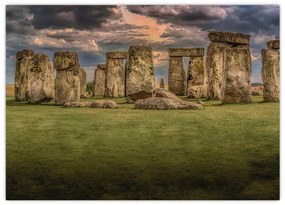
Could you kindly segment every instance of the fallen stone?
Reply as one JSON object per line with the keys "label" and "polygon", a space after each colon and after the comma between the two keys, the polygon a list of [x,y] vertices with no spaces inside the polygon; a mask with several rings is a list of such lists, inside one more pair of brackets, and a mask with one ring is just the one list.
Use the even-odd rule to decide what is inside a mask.
{"label": "fallen stone", "polygon": [[251,69],[251,61],[249,49],[245,48],[230,48],[226,50],[225,61],[225,67],[223,77],[223,83],[221,92],[222,94],[222,103],[252,103],[251,96],[251,85],[250,81]]}
{"label": "fallen stone", "polygon": [[267,47],[273,49],[280,49],[280,40],[274,40],[267,42]]}
{"label": "fallen stone", "polygon": [[93,102],[65,102],[63,105],[63,107],[90,107],[91,109],[92,103]]}
{"label": "fallen stone", "polygon": [[33,65],[30,70],[30,102],[33,103],[47,103],[51,101],[54,97],[54,69],[52,65],[48,56],[49,55],[41,54],[35,54],[33,60]]}
{"label": "fallen stone", "polygon": [[159,89],[155,89],[154,92],[153,97],[159,97],[168,98],[176,100],[181,100],[180,98],[173,93],[169,91],[163,89],[161,88],[157,88]]}
{"label": "fallen stone", "polygon": [[111,100],[98,100],[94,102],[93,102],[91,107],[94,108],[116,108],[118,107],[117,103]]}
{"label": "fallen stone", "polygon": [[152,97],[150,98],[137,100],[135,103],[135,108],[139,109],[152,110],[166,110],[181,109],[185,110],[187,109],[191,110],[191,109],[195,110],[198,109],[202,109],[203,107],[201,104],[179,100],[172,99],[168,98],[158,97]]}
{"label": "fallen stone", "polygon": [[63,107],[81,107],[98,108],[112,108],[110,109],[116,108],[118,107],[117,103],[111,100],[96,100],[98,101],[90,102],[68,102],[64,103]]}
{"label": "fallen stone", "polygon": [[241,44],[248,45],[250,40],[250,35],[240,33],[224,32],[210,32],[209,35],[209,39],[213,42],[222,42],[232,44]]}
{"label": "fallen stone", "polygon": [[128,61],[126,75],[126,94],[129,102],[139,100],[137,99],[142,99],[147,97],[152,96],[152,92],[155,87],[154,72],[154,68],[152,50],[150,46],[130,46],[128,53]]}
{"label": "fallen stone", "polygon": [[280,87],[279,89],[280,83],[280,54],[279,50],[271,49],[263,49],[262,52],[262,78],[264,87],[263,92],[263,98],[265,102],[278,102],[280,99]]}

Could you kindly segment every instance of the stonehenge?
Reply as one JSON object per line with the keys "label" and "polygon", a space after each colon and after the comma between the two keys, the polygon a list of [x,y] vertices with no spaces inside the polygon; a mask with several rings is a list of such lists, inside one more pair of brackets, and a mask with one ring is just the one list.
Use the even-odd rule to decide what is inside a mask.
{"label": "stonehenge", "polygon": [[46,54],[35,54],[33,60],[33,64],[31,68],[30,69],[30,102],[33,103],[45,103],[51,101],[54,97],[54,69],[49,58]]}
{"label": "stonehenge", "polygon": [[77,76],[80,71],[80,66],[77,54],[76,52],[62,51],[58,51],[54,53],[54,67],[56,71],[55,86],[55,103],[59,105],[61,105],[65,103],[66,102],[78,102],[80,99],[80,80]]}
{"label": "stonehenge", "polygon": [[103,96],[105,92],[105,74],[106,64],[98,64],[97,67],[97,69],[95,69],[95,72],[93,86],[93,96]]}
{"label": "stonehenge", "polygon": [[263,98],[265,102],[272,102],[279,101],[280,97],[279,91],[280,81],[280,57],[279,44],[280,44],[279,40],[272,40],[274,41],[269,41],[267,44],[268,49],[262,49],[262,80],[264,85],[263,94]]}
{"label": "stonehenge", "polygon": [[[230,85],[223,85],[224,82],[223,79],[229,79],[235,77],[229,75],[233,74],[232,69],[240,70],[240,72],[236,71],[236,80],[241,75],[244,77],[248,74],[241,74],[241,73],[242,71],[251,73],[251,62],[249,45],[250,35],[243,34],[239,33],[221,32],[209,32],[209,38],[211,42],[208,47],[206,56],[206,64],[205,64],[208,77],[208,99],[215,100],[221,100],[225,103],[231,103],[230,100],[231,98],[235,103],[238,98],[243,100],[243,96],[238,97],[228,96],[229,92],[227,92],[227,89],[223,89],[224,94],[222,91],[222,87],[225,88]],[[245,57],[244,61],[250,61],[248,62],[244,62],[239,66],[234,64],[234,62],[228,63],[227,60],[231,59],[231,55],[237,56],[238,60],[236,61],[242,61],[240,56],[239,58],[239,54],[244,57]],[[240,89],[244,89],[248,88],[245,82]],[[250,69],[241,67],[243,66],[247,66],[249,63]],[[244,92],[235,92],[236,95],[240,94],[244,94]],[[233,64],[235,68],[226,68],[226,66],[233,66]],[[236,50],[236,48],[244,49],[242,51]],[[233,53],[230,49],[234,49]],[[248,52],[243,51],[248,49]],[[233,88],[238,90],[238,87]],[[242,80],[247,81],[246,78]],[[246,58],[245,54],[248,55]],[[227,70],[227,72],[223,71]],[[229,76],[222,76],[227,75]]]}
{"label": "stonehenge", "polygon": [[120,51],[116,51],[114,52],[107,52],[106,55],[107,62],[106,60],[105,80],[105,97],[124,97],[125,95],[125,71],[124,62],[123,60],[127,58],[128,54],[127,52]]}
{"label": "stonehenge", "polygon": [[139,99],[144,99],[152,96],[153,89],[155,88],[154,69],[153,57],[152,52],[152,48],[149,46],[130,46],[128,53],[128,64],[126,74],[126,95],[129,102],[133,102]]}
{"label": "stonehenge", "polygon": [[[168,85],[164,84],[164,79],[160,79],[160,84],[155,89],[154,66],[152,49],[149,45],[130,46],[127,52],[123,51],[106,52],[106,64],[97,64],[94,77],[93,88],[93,96],[115,97],[127,97],[127,102],[134,103],[137,108],[146,109],[179,109],[190,109],[194,108],[175,95],[187,95],[187,98],[193,98],[198,99],[206,97],[211,100],[220,100],[222,104],[231,103],[252,103],[251,79],[252,68],[249,44],[250,36],[245,34],[224,32],[209,32],[210,41],[205,58],[205,48],[168,48],[169,62]],[[53,65],[47,54],[36,53],[28,48],[16,53],[15,90],[15,101],[28,101],[32,103],[47,103],[54,100],[55,104],[76,107],[92,107],[90,103],[80,102],[80,98],[86,97],[86,72],[80,65],[77,53],[68,51],[58,51],[54,53]],[[272,102],[279,101],[280,65],[280,43],[278,39],[267,42],[267,48],[262,50],[262,78],[264,86],[263,93],[264,102]],[[189,57],[187,76],[183,68],[183,57]],[[98,103],[98,107],[105,105]],[[169,91],[163,90],[167,87]]]}
{"label": "stonehenge", "polygon": [[30,71],[33,66],[33,63],[34,51],[26,49],[23,50],[16,53],[16,61],[15,80],[15,84],[14,82],[15,88],[15,101],[25,101],[30,99]]}
{"label": "stonehenge", "polygon": [[[186,92],[187,96],[194,97],[196,96],[191,96],[191,91],[190,87],[198,85],[204,85],[204,48],[169,48],[169,65],[168,86],[170,91],[178,95],[185,95]],[[190,57],[188,71],[188,77],[186,82],[186,74],[183,68],[183,57]],[[199,73],[199,77],[194,79],[192,79],[192,73]],[[203,80],[202,84],[198,83],[202,75]]]}

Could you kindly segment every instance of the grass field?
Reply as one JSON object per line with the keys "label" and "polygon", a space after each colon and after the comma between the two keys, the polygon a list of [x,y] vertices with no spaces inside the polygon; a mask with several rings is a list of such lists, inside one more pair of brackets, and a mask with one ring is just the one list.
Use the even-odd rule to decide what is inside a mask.
{"label": "grass field", "polygon": [[[45,105],[33,105],[26,103],[15,103],[12,98],[8,96],[6,107],[6,118],[7,192],[7,199],[279,199],[279,103],[262,103],[262,97],[254,97],[254,103],[247,105],[226,105],[220,106],[218,101],[205,101],[205,109],[201,110],[151,111],[133,109],[134,105],[126,104],[124,99],[115,99],[120,108],[114,110],[85,108],[63,108],[59,106]],[[95,98],[87,98],[88,102]]]}

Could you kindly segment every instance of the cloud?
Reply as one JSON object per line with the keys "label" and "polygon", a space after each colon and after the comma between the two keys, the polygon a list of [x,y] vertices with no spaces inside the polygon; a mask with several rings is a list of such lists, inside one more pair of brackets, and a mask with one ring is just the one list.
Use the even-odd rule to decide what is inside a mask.
{"label": "cloud", "polygon": [[217,22],[223,19],[225,19],[230,11],[222,7],[218,6],[208,6],[204,5],[199,6],[181,5],[171,6],[173,5],[161,6],[154,5],[152,6],[128,6],[128,9],[132,12],[139,14],[149,16],[158,19],[159,22],[164,23],[171,23],[181,25],[194,25],[206,23],[210,23]]}
{"label": "cloud", "polygon": [[[68,33],[70,33],[71,37],[74,32],[74,29],[54,30],[45,29],[40,31],[39,34],[34,37],[32,41],[34,46],[44,47],[48,47],[62,49],[68,49],[68,48],[80,51],[83,51],[96,52],[100,49],[95,39],[91,37],[89,38],[78,34],[78,38],[72,38],[74,39],[66,38],[69,40],[65,40],[64,35],[68,37]],[[54,35],[58,35],[59,34],[63,34],[62,38],[60,35],[56,38],[51,38],[50,36]]]}
{"label": "cloud", "polygon": [[[27,7],[34,16],[33,17],[32,23],[35,29],[40,29],[49,28],[54,29],[69,28],[73,28],[81,30],[88,29],[97,28],[101,28],[102,24],[108,21],[108,19],[114,19],[118,18],[122,15],[117,8],[117,6],[93,6],[89,5],[83,6],[63,6],[46,5],[42,6],[29,6]],[[47,14],[48,16],[44,15],[42,14]]]}

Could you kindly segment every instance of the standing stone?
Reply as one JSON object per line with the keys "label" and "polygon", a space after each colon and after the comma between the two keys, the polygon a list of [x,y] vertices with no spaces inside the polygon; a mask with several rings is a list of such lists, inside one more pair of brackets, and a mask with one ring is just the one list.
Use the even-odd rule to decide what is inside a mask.
{"label": "standing stone", "polygon": [[225,69],[223,75],[222,98],[222,103],[251,103],[251,85],[250,81],[251,69],[251,62],[250,53],[249,49],[245,48],[240,48],[236,47],[234,48],[230,48],[226,49],[225,54]]}
{"label": "standing stone", "polygon": [[97,67],[96,71],[95,69],[94,81],[93,92],[93,96],[103,96],[105,91],[105,74],[106,64],[98,64]]}
{"label": "standing stone", "polygon": [[164,88],[163,89],[165,88],[164,79],[161,79],[160,82],[160,88]]}
{"label": "standing stone", "polygon": [[280,87],[280,57],[279,44],[279,40],[273,40],[275,41],[270,41],[267,43],[268,49],[262,49],[262,78],[264,86],[263,93],[263,97],[265,102],[278,102],[280,98],[279,85]]}
{"label": "standing stone", "polygon": [[[225,51],[236,47],[249,49],[249,45],[250,35],[243,34],[239,33],[221,32],[209,32],[209,38],[212,42],[209,45],[207,50],[206,65],[206,70],[208,77],[208,98],[212,100],[221,100],[222,96],[221,92],[223,81],[222,83],[223,76],[223,72],[225,68]],[[250,57],[250,52],[249,55]]]}
{"label": "standing stone", "polygon": [[80,70],[80,66],[77,53],[75,52],[63,51],[59,51],[54,53],[54,66],[57,72],[55,82],[55,100],[56,104],[62,105],[66,102],[78,102],[80,99],[80,79],[76,76]]}
{"label": "standing stone", "polygon": [[211,42],[209,45],[207,50],[206,65],[208,77],[208,98],[212,100],[220,100],[221,98],[222,78],[222,76],[224,68],[224,50],[229,47],[226,43],[215,42]]}
{"label": "standing stone", "polygon": [[85,98],[86,96],[86,71],[82,68],[80,68],[78,73],[76,73],[76,75],[80,80],[80,96],[81,98]]}
{"label": "standing stone", "polygon": [[[108,97],[124,97],[125,95],[125,74],[124,59],[127,58],[127,52],[124,52],[118,51],[116,52],[107,52],[106,55],[107,60],[106,65],[105,87],[105,96]],[[116,96],[113,95],[115,92]]]}
{"label": "standing stone", "polygon": [[128,62],[128,66],[126,74],[126,93],[129,102],[132,102],[141,99],[147,98],[152,96],[152,92],[155,88],[154,69],[152,50],[151,46],[130,46],[129,51]]}
{"label": "standing stone", "polygon": [[33,65],[30,70],[30,102],[33,103],[45,103],[51,101],[54,97],[54,69],[52,65],[48,56],[49,55],[41,54],[36,54],[33,59]]}
{"label": "standing stone", "polygon": [[207,87],[206,88],[205,84],[204,61],[204,57],[202,56],[200,57],[191,57],[189,61],[188,73],[187,82],[187,97],[190,98],[201,98],[206,97]]}
{"label": "standing stone", "polygon": [[33,66],[33,63],[34,51],[26,49],[23,50],[16,53],[16,61],[15,80],[15,101],[22,101],[29,100],[30,98],[30,70]]}
{"label": "standing stone", "polygon": [[183,68],[183,57],[170,57],[169,60],[169,71],[168,82],[169,90],[177,95],[185,95],[185,83],[186,77],[185,72]]}

